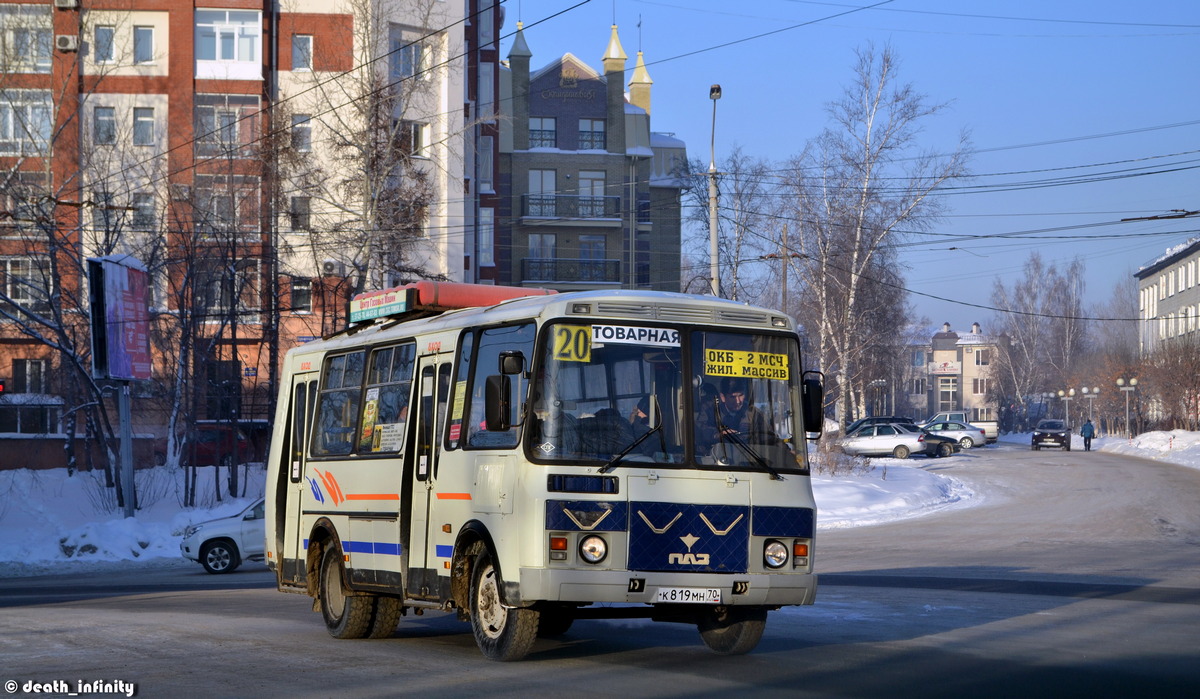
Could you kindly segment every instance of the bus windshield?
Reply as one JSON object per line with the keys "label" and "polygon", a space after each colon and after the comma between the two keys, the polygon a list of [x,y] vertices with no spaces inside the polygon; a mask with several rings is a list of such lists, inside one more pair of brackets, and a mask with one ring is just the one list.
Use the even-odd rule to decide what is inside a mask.
{"label": "bus windshield", "polygon": [[531,382],[528,449],[534,461],[597,461],[606,463],[623,453],[620,462],[699,465],[705,467],[795,471],[806,467],[793,448],[793,436],[804,433],[794,424],[799,416],[799,356],[795,336],[616,324],[572,324],[563,322],[548,326]]}

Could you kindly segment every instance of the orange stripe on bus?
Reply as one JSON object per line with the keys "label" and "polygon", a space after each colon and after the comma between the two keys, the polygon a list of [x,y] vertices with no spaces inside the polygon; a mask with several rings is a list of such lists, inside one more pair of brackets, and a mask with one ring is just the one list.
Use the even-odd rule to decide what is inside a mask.
{"label": "orange stripe on bus", "polygon": [[391,493],[383,493],[381,494],[350,494],[345,496],[345,500],[399,500],[399,495]]}
{"label": "orange stripe on bus", "polygon": [[437,493],[437,499],[460,500],[471,500],[471,496],[470,493]]}

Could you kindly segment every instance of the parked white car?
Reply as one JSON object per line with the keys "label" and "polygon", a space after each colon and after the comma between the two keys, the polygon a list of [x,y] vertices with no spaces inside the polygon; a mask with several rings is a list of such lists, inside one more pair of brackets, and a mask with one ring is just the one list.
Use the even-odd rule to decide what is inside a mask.
{"label": "parked white car", "polygon": [[890,455],[896,458],[904,459],[913,453],[926,453],[927,447],[923,434],[918,431],[907,431],[894,424],[868,424],[860,427],[839,440],[840,445],[846,453],[854,455],[877,456]]}
{"label": "parked white car", "polygon": [[969,449],[975,446],[981,446],[987,443],[986,431],[981,427],[966,423],[954,421],[939,421],[926,424],[924,428],[933,434],[942,435],[955,439],[963,449]]}
{"label": "parked white car", "polygon": [[201,563],[210,574],[232,573],[244,560],[264,561],[265,535],[265,500],[261,499],[237,515],[190,525],[186,528],[180,546],[182,555],[186,558]]}

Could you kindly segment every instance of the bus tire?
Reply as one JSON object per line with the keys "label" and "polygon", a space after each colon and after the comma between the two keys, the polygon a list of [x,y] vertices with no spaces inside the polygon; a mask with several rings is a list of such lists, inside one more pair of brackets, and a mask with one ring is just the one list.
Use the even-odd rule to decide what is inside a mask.
{"label": "bus tire", "polygon": [[393,635],[403,612],[403,606],[400,598],[380,595],[375,599],[375,609],[371,627],[367,637],[373,639],[389,638]]}
{"label": "bus tire", "polygon": [[339,639],[353,639],[364,638],[371,629],[376,604],[374,596],[355,594],[344,586],[343,566],[340,549],[333,544],[325,549],[321,561],[318,586],[318,591],[322,615],[330,635]]}
{"label": "bus tire", "polygon": [[539,622],[539,612],[529,608],[507,608],[503,605],[500,593],[503,583],[489,555],[484,553],[478,556],[473,567],[470,590],[470,618],[473,631],[478,647],[486,658],[497,661],[519,661],[528,653],[537,637]]}
{"label": "bus tire", "polygon": [[737,655],[744,654],[754,649],[760,640],[765,628],[767,609],[760,607],[712,607],[700,612],[697,622],[698,630],[705,645],[714,652],[723,655]]}

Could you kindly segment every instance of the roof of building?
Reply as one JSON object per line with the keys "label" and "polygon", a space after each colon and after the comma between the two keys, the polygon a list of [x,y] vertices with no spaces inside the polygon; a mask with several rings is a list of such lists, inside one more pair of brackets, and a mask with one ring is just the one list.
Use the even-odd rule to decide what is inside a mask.
{"label": "roof of building", "polygon": [[1200,237],[1193,237],[1182,243],[1168,248],[1164,253],[1147,263],[1141,266],[1133,276],[1138,279],[1143,279],[1180,260],[1200,252]]}

